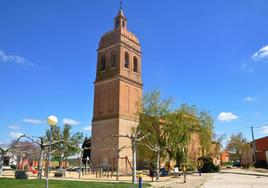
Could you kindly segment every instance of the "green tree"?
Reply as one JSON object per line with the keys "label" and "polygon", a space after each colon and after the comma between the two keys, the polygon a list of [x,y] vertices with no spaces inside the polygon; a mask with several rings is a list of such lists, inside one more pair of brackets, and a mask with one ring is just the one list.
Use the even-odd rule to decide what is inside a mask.
{"label": "green tree", "polygon": [[[176,159],[177,165],[183,162],[187,162],[187,150],[189,142],[193,133],[199,134],[202,148],[204,152],[210,150],[213,131],[213,120],[207,111],[201,111],[196,108],[196,106],[189,106],[185,104],[181,105],[177,110],[173,106],[173,102],[171,98],[165,99],[161,99],[159,91],[154,91],[145,95],[143,99],[143,112],[140,117],[140,122],[138,129],[144,138],[141,142],[139,148],[139,154],[148,159],[157,161],[156,162],[157,173],[159,170],[160,157],[174,159]],[[157,181],[159,178],[159,174],[157,174]]]}
{"label": "green tree", "polygon": [[73,156],[81,152],[80,144],[82,144],[83,138],[84,138],[82,133],[80,132],[78,132],[71,134],[71,126],[66,124],[65,126],[64,124],[63,134],[62,132],[63,140],[63,157],[65,160],[65,170],[67,166],[67,159],[69,156]]}
{"label": "green tree", "polygon": [[199,122],[197,117],[196,116],[196,108],[193,106],[181,105],[178,109],[168,115],[167,125],[164,127],[164,131],[166,135],[166,139],[169,144],[172,147],[168,148],[169,159],[174,159],[176,160],[176,164],[178,165],[183,162],[187,162],[187,146],[191,138],[191,134],[199,130]]}
{"label": "green tree", "polygon": [[200,111],[202,112],[198,113],[198,117],[200,124],[200,128],[199,132],[200,142],[202,149],[202,154],[203,156],[209,153],[212,143],[213,133],[214,123],[213,119],[207,111]]}
{"label": "green tree", "polygon": [[140,117],[140,122],[138,128],[139,133],[140,131],[140,136],[145,138],[141,142],[139,147],[141,155],[147,155],[147,157],[152,157],[156,162],[157,175],[156,179],[159,180],[160,161],[160,157],[165,155],[166,150],[169,146],[166,139],[166,133],[163,128],[166,125],[167,121],[168,114],[170,114],[172,110],[172,99],[168,98],[169,99],[160,99],[160,91],[153,91],[144,96],[143,101],[143,113]]}
{"label": "green tree", "polygon": [[[65,124],[62,130],[61,130],[59,126],[57,126],[53,127],[52,138],[54,142],[54,144],[52,144],[52,149],[51,153],[54,159],[59,161],[59,166],[62,167],[62,161],[65,160],[65,169],[67,166],[67,158],[80,152],[81,150],[79,146],[82,142],[83,138],[83,134],[81,132],[77,132],[73,134],[71,132],[71,126],[67,124]],[[49,135],[49,130],[47,130],[46,133],[46,138],[48,141]]]}
{"label": "green tree", "polygon": [[238,132],[240,133],[233,134],[231,135],[226,147],[227,151],[230,151],[228,152],[233,153],[237,155],[237,157],[238,155],[241,162],[241,153],[243,148],[246,143],[247,145],[247,140],[243,134],[241,133],[243,132]]}
{"label": "green tree", "polygon": [[[52,129],[53,129],[52,134],[52,141],[51,150],[50,154],[51,154],[53,159],[56,160],[58,160],[61,167],[62,157],[62,148],[61,137],[61,133],[60,126],[53,126]],[[50,133],[50,129],[47,129],[45,135],[45,142],[48,142],[49,144]],[[46,159],[48,156],[48,147],[46,147],[45,149]]]}

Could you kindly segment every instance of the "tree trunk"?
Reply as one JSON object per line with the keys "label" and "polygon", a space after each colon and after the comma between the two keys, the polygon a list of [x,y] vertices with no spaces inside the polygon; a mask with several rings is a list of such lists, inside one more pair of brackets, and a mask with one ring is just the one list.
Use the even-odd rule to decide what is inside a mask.
{"label": "tree trunk", "polygon": [[68,162],[67,157],[66,155],[65,160],[65,165],[64,163],[65,167],[64,165],[65,171],[67,168],[67,160]]}
{"label": "tree trunk", "polygon": [[62,169],[62,157],[60,157],[59,164],[59,169]]}
{"label": "tree trunk", "polygon": [[87,172],[86,173],[87,165],[87,157],[85,160],[85,168],[84,173],[86,176]]}
{"label": "tree trunk", "polygon": [[65,178],[65,174],[67,170],[67,155],[65,158],[64,171],[64,176]]}
{"label": "tree trunk", "polygon": [[160,173],[159,174],[160,170],[160,150],[158,150],[157,153],[157,162],[156,166],[157,170],[156,175],[156,181],[160,180],[159,179]]}
{"label": "tree trunk", "polygon": [[119,151],[117,151],[117,169],[116,176],[116,180],[119,180],[119,157],[120,159]]}
{"label": "tree trunk", "polygon": [[41,146],[40,156],[38,168],[38,179],[42,179],[42,175],[43,165],[43,149]]}
{"label": "tree trunk", "polygon": [[136,182],[136,151],[137,149],[135,140],[134,139],[136,138],[133,138],[132,141],[132,169],[133,167],[132,174],[132,183]]}
{"label": "tree trunk", "polygon": [[4,153],[1,153],[0,156],[0,176],[2,176],[3,172],[4,158]]}
{"label": "tree trunk", "polygon": [[83,152],[80,151],[79,165],[79,180],[81,178],[82,168],[82,162]]}

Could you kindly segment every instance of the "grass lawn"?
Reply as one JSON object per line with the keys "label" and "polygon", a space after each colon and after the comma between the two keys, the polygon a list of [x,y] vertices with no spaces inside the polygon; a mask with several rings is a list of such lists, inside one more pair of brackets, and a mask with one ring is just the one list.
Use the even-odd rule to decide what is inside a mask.
{"label": "grass lawn", "polygon": [[[103,188],[128,188],[133,186],[131,184],[125,183],[109,183],[89,182],[75,181],[61,180],[49,180],[49,188]],[[45,181],[43,180],[20,180],[5,178],[0,178],[0,188],[44,188],[45,186]],[[147,184],[143,184],[143,187],[149,187],[149,185]],[[138,187],[137,183],[133,187]]]}

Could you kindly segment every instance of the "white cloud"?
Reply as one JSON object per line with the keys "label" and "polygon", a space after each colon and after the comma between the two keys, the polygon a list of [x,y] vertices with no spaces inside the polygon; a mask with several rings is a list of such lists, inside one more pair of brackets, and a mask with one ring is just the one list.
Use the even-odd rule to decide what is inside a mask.
{"label": "white cloud", "polygon": [[89,131],[90,133],[92,128],[91,125],[88,126],[83,128],[84,131]]}
{"label": "white cloud", "polygon": [[218,116],[218,121],[225,122],[229,122],[235,120],[239,118],[238,116],[230,112],[221,112]]}
{"label": "white cloud", "polygon": [[45,123],[43,120],[31,118],[26,118],[22,120],[24,122],[34,124],[41,124]]}
{"label": "white cloud", "polygon": [[266,125],[260,128],[259,129],[259,133],[264,134],[268,134],[268,125]]}
{"label": "white cloud", "polygon": [[28,60],[25,58],[18,55],[7,55],[4,51],[0,50],[0,62],[3,61],[1,62],[9,63],[22,64],[26,65],[33,66],[33,63],[32,63]]}
{"label": "white cloud", "polygon": [[256,52],[251,56],[254,61],[258,61],[264,59],[268,59],[268,45],[267,45],[265,46],[264,46]]}
{"label": "white cloud", "polygon": [[20,127],[16,125],[11,125],[7,127],[10,129],[16,130],[20,129]]}
{"label": "white cloud", "polygon": [[250,96],[246,97],[244,97],[244,102],[253,102],[254,100],[254,98]]}
{"label": "white cloud", "polygon": [[23,135],[23,133],[17,132],[10,132],[10,136],[15,139],[21,137],[19,136]]}
{"label": "white cloud", "polygon": [[72,119],[66,118],[64,118],[62,122],[63,122],[63,124],[73,125],[77,125],[81,123],[80,122]]}

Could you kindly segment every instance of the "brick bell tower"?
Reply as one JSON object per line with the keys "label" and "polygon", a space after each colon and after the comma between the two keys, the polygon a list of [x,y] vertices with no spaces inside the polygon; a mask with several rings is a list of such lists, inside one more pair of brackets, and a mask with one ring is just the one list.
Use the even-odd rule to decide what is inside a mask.
{"label": "brick bell tower", "polygon": [[[123,158],[127,156],[130,162],[132,161],[131,148],[131,143],[129,139],[110,136],[112,135],[132,134],[132,128],[137,127],[139,119],[139,106],[142,95],[141,64],[141,47],[137,38],[135,35],[127,30],[127,20],[123,13],[121,6],[120,9],[114,20],[114,29],[106,33],[101,37],[97,53],[97,60],[96,79],[94,83],[95,87],[94,100],[94,108],[92,124],[92,162],[94,166],[105,166],[109,165],[115,168],[119,165],[120,172],[124,172],[126,168],[126,162]],[[115,148],[123,148],[119,153]],[[131,170],[128,165],[128,170],[130,173]]]}

